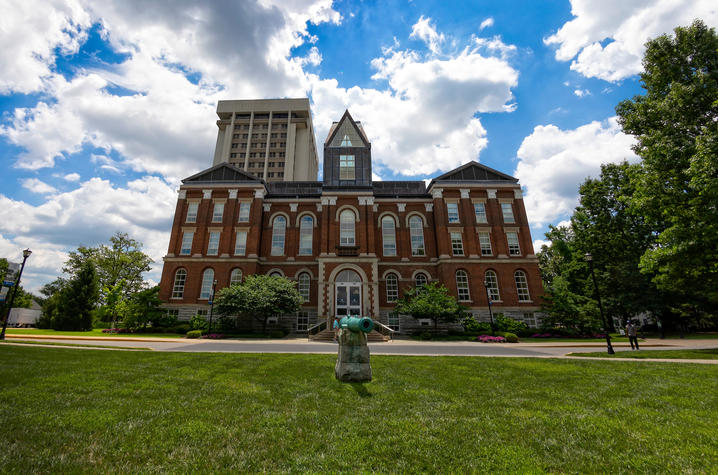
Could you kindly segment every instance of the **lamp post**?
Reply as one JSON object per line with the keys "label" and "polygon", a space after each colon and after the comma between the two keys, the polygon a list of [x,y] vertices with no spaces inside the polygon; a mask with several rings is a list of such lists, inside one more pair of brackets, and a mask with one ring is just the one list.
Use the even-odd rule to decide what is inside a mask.
{"label": "lamp post", "polygon": [[213,313],[213,309],[217,280],[214,280],[213,283],[211,296],[211,300],[209,301],[210,305],[209,325],[208,328],[208,335],[211,334],[212,323]]}
{"label": "lamp post", "polygon": [[484,283],[488,304],[489,311],[490,317],[490,324],[492,332],[493,334],[495,331],[495,327],[492,310],[492,300],[490,296],[489,289],[489,285],[487,281],[485,279]]}
{"label": "lamp post", "polygon": [[23,261],[19,272],[14,285],[13,292],[10,299],[8,303],[8,309],[3,322],[2,330],[0,333],[0,340],[5,340],[5,336],[7,325],[17,291],[26,260],[33,252],[26,248],[23,252]]}
{"label": "lamp post", "polygon": [[593,257],[590,253],[586,253],[584,256],[589,265],[594,285],[595,292],[598,303],[603,324],[604,324],[604,328],[608,354],[615,354],[611,344],[608,325],[605,317],[601,302],[599,288],[598,288],[593,265]]}

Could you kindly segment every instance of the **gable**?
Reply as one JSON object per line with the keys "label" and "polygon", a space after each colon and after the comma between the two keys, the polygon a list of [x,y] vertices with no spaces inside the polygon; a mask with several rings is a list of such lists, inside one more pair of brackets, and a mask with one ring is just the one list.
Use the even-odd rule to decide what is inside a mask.
{"label": "gable", "polygon": [[475,161],[470,162],[444,174],[431,181],[437,182],[442,181],[493,181],[504,181],[513,183],[517,183],[518,179],[481,164]]}
{"label": "gable", "polygon": [[342,118],[331,130],[327,140],[327,147],[365,147],[369,144],[362,131],[355,121],[352,118],[348,111],[346,111]]}
{"label": "gable", "polygon": [[249,182],[262,183],[262,180],[251,175],[245,172],[241,169],[229,163],[222,163],[200,172],[181,181],[183,184],[202,183],[222,183]]}

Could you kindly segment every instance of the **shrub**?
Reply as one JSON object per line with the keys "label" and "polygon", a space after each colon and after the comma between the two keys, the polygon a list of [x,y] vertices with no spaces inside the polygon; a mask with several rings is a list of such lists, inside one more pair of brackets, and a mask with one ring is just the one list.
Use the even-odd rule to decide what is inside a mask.
{"label": "shrub", "polygon": [[469,333],[474,333],[487,332],[491,330],[490,324],[486,322],[480,322],[476,321],[472,315],[468,314],[462,321],[461,323],[465,331]]}
{"label": "shrub", "polygon": [[200,338],[202,335],[202,331],[200,330],[190,330],[192,331],[188,331],[186,335],[186,338],[195,339]]}
{"label": "shrub", "polygon": [[427,331],[424,331],[418,334],[419,339],[423,341],[427,341],[432,339],[432,335],[431,333]]}
{"label": "shrub", "polygon": [[229,316],[220,316],[218,320],[218,327],[221,331],[230,333],[236,330],[237,317]]}
{"label": "shrub", "polygon": [[171,327],[170,327],[166,329],[167,333],[172,333],[185,334],[192,329],[189,323],[181,323]]}
{"label": "shrub", "polygon": [[269,337],[272,338],[282,338],[287,335],[286,334],[284,330],[278,329],[274,329],[269,332]]}
{"label": "shrub", "polygon": [[189,322],[190,328],[193,330],[208,330],[209,323],[205,316],[197,314],[192,317]]}
{"label": "shrub", "polygon": [[515,335],[524,332],[528,331],[528,326],[526,323],[507,317],[500,313],[494,316],[497,331],[508,332],[512,333]]}

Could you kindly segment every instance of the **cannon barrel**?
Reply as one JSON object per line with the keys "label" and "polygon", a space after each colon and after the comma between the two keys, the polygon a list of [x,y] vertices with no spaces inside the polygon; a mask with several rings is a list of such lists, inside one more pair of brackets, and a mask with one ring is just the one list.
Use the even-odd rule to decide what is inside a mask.
{"label": "cannon barrel", "polygon": [[340,328],[344,329],[348,329],[351,331],[368,333],[372,331],[374,327],[374,323],[372,319],[368,317],[359,317],[349,316],[341,318],[339,324]]}

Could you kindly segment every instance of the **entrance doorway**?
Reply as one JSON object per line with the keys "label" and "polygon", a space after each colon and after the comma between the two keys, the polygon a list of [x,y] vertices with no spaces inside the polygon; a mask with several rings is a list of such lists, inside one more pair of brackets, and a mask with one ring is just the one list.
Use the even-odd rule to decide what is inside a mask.
{"label": "entrance doorway", "polygon": [[362,299],[361,290],[362,285],[360,276],[355,271],[346,269],[340,272],[335,279],[335,314],[340,317],[350,315],[362,315],[362,307],[361,303]]}

